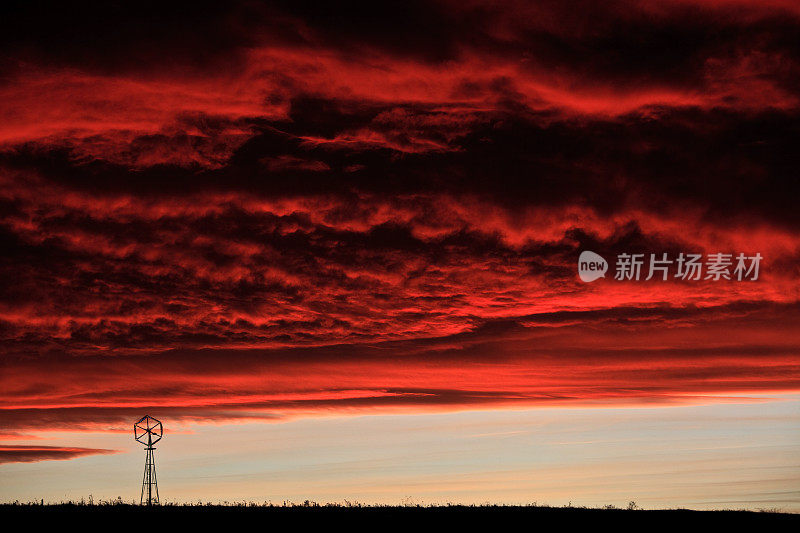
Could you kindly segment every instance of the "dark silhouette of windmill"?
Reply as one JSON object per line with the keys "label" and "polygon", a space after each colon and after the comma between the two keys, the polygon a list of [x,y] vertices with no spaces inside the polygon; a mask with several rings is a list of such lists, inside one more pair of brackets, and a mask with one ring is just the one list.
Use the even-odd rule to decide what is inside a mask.
{"label": "dark silhouette of windmill", "polygon": [[157,484],[156,471],[153,451],[156,449],[152,446],[161,439],[163,434],[163,427],[160,421],[148,415],[146,415],[134,424],[134,429],[135,439],[146,446],[146,459],[141,493],[140,504],[145,505],[145,501],[148,506],[155,504],[159,504],[159,497]]}

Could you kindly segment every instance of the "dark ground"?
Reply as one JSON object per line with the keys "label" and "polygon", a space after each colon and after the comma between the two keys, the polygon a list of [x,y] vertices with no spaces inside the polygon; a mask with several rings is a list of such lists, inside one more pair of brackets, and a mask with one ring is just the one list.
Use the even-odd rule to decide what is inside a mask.
{"label": "dark ground", "polygon": [[95,527],[114,528],[139,523],[145,518],[158,527],[244,527],[271,528],[280,527],[326,529],[333,527],[366,528],[471,527],[498,529],[538,528],[552,526],[564,527],[587,526],[591,527],[628,525],[646,527],[665,527],[682,525],[718,527],[731,526],[750,528],[776,528],[762,531],[788,531],[789,527],[800,527],[800,514],[739,511],[640,510],[486,506],[482,507],[359,507],[171,506],[149,508],[127,505],[0,505],[0,512],[6,524],[10,518],[21,519],[16,523],[44,527],[78,526],[83,530]]}

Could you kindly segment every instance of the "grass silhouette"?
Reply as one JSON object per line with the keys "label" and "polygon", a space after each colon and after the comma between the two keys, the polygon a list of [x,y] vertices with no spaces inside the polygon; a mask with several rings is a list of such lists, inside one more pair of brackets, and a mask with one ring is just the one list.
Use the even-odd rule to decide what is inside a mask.
{"label": "grass silhouette", "polygon": [[482,527],[496,529],[504,524],[527,524],[531,527],[560,527],[564,525],[594,527],[599,525],[676,526],[681,525],[750,527],[754,528],[777,527],[786,528],[800,526],[800,514],[784,513],[777,509],[699,511],[684,509],[643,510],[633,501],[624,509],[609,505],[598,508],[569,506],[556,507],[533,504],[516,506],[508,505],[465,505],[457,504],[423,505],[407,500],[401,505],[379,505],[348,501],[322,504],[308,500],[298,503],[287,501],[278,503],[249,501],[178,503],[167,502],[157,506],[147,507],[117,499],[98,501],[86,500],[55,503],[33,502],[0,504],[0,513],[22,519],[27,523],[56,528],[66,521],[77,521],[81,524],[106,528],[116,527],[127,519],[139,520],[149,515],[160,524],[187,527],[231,526],[240,518],[260,520],[272,527],[295,527],[301,524],[305,527],[329,529],[332,525],[378,528],[393,527]]}

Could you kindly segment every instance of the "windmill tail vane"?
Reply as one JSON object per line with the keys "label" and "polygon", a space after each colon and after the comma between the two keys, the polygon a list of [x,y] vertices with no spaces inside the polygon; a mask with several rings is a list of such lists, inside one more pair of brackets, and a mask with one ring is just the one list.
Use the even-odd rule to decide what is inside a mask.
{"label": "windmill tail vane", "polygon": [[154,456],[155,447],[153,445],[161,439],[163,434],[163,427],[160,421],[148,415],[146,415],[134,424],[134,432],[135,440],[145,445],[146,457],[140,501],[140,504],[149,506],[159,504],[159,497]]}

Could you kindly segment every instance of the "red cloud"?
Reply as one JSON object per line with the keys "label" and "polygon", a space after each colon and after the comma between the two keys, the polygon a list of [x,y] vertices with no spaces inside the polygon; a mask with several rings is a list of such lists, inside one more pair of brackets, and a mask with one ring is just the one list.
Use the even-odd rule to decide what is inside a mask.
{"label": "red cloud", "polygon": [[[24,29],[4,56],[14,63],[0,88],[0,208],[0,354],[3,366],[0,416],[8,438],[24,430],[122,428],[143,410],[181,420],[273,419],[334,411],[479,408],[487,406],[698,401],[732,395],[796,391],[798,384],[798,232],[795,140],[798,115],[797,9],[789,2],[685,2],[581,3],[582,17],[557,2],[487,4],[483,2],[433,3],[387,15],[377,7],[364,6],[361,32],[295,7],[251,11],[238,4],[196,25],[166,12],[164,26],[103,36],[109,50],[86,51],[82,30],[107,28],[91,16],[56,25],[66,31],[55,44],[39,27]],[[761,278],[753,282],[580,283],[575,272],[578,253],[588,249],[610,258],[621,252],[762,253]],[[19,457],[75,456],[93,451],[6,448]]]}
{"label": "red cloud", "polygon": [[67,447],[49,446],[37,446],[21,445],[17,446],[7,445],[0,445],[0,464],[4,463],[27,462],[35,462],[49,460],[65,460],[72,459],[89,455],[120,453],[115,450],[102,449]]}
{"label": "red cloud", "polygon": [[[800,345],[792,332],[798,313],[795,306],[778,306],[768,310],[755,305],[712,309],[616,309],[601,313],[545,314],[530,317],[528,328],[512,322],[484,326],[476,331],[443,338],[361,345],[265,350],[184,350],[141,356],[105,356],[57,357],[17,362],[6,370],[8,385],[1,412],[7,427],[25,430],[126,428],[125,420],[143,409],[173,419],[221,421],[240,418],[268,419],[346,411],[438,410],[506,406],[560,405],[602,403],[627,404],[719,401],[730,395],[755,395],[798,390],[800,371],[796,355]],[[779,316],[782,320],[771,328],[764,325]]]}

